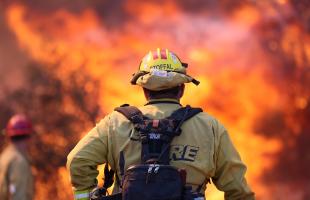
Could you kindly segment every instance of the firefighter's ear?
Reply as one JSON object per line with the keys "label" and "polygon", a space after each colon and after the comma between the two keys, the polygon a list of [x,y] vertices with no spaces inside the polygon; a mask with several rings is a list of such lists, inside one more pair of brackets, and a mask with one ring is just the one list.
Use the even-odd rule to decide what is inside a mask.
{"label": "firefighter's ear", "polygon": [[178,99],[182,98],[184,94],[185,84],[181,84],[179,90],[178,95]]}
{"label": "firefighter's ear", "polygon": [[1,131],[1,135],[4,136],[6,135],[6,133],[5,129],[2,129]]}

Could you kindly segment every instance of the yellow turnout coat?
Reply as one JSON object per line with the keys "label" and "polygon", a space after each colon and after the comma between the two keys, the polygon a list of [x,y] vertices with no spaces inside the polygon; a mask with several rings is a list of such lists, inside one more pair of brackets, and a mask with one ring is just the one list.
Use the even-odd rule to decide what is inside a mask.
{"label": "yellow turnout coat", "polygon": [[[203,191],[210,178],[217,188],[225,193],[225,199],[230,200],[254,200],[254,194],[249,187],[244,177],[246,171],[246,167],[232,143],[227,131],[221,123],[213,117],[206,113],[200,113],[185,122],[181,127],[182,131],[181,135],[174,138],[171,144],[170,154],[171,160],[170,164],[178,168],[185,168],[187,172],[187,184],[192,186],[194,189],[203,183]],[[99,122],[76,146],[68,156],[67,167],[70,173],[71,181],[75,195],[75,199],[88,199],[88,193],[97,186],[96,178],[98,174],[97,165],[108,163],[120,179],[119,158],[120,151],[124,151],[125,163],[125,169],[134,164],[139,164],[141,152],[141,143],[133,138],[139,138],[138,134],[134,129],[133,124],[124,116],[118,112],[114,111]],[[152,119],[160,119],[168,117],[174,111],[181,107],[181,106],[171,99],[171,102],[161,103],[156,101],[139,108],[143,114]],[[117,184],[114,188],[118,189]]]}

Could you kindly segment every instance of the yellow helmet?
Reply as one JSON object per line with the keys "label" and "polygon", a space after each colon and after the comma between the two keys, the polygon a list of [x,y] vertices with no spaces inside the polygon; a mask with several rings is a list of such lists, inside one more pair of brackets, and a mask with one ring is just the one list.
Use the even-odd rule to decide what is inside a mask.
{"label": "yellow helmet", "polygon": [[[167,72],[173,72],[173,74],[177,73],[178,74],[183,74],[182,77],[184,83],[187,82],[192,82],[197,85],[199,84],[199,81],[198,81],[191,77],[186,74],[186,69],[189,65],[186,63],[181,62],[177,55],[167,49],[163,49],[157,48],[157,50],[155,51],[150,51],[146,56],[145,55],[140,64],[138,72],[134,74],[132,79],[131,82],[133,84],[137,84],[137,80],[141,78],[143,76],[151,73],[155,71],[160,72],[164,71]],[[171,82],[171,76],[169,76],[169,85],[166,86],[170,88]],[[163,78],[160,79],[161,83],[162,81],[161,85],[166,84],[164,83],[163,82]],[[179,79],[177,76],[178,80],[176,83],[180,83],[180,77]],[[156,73],[157,75],[161,73]]]}
{"label": "yellow helmet", "polygon": [[157,48],[157,50],[152,52],[151,50],[142,60],[139,67],[139,71],[150,72],[152,68],[153,69],[169,71],[173,71],[178,72],[185,73],[187,65],[186,64],[181,62],[179,58],[172,52],[167,49],[163,49]]}

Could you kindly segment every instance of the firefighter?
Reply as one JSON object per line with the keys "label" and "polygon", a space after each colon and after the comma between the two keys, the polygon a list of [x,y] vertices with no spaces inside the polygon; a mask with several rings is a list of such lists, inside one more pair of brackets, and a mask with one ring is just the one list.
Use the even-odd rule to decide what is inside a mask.
{"label": "firefighter", "polygon": [[[246,168],[231,140],[227,131],[221,123],[215,118],[205,112],[201,112],[186,121],[181,127],[182,133],[173,139],[170,146],[170,164],[180,169],[185,169],[187,174],[186,179],[186,184],[192,188],[192,191],[197,191],[203,194],[206,188],[207,183],[212,179],[217,188],[225,193],[225,199],[230,200],[234,199],[251,200],[255,199],[253,193],[247,183],[245,177]],[[142,145],[139,141],[139,135],[135,129],[132,122],[125,117],[122,113],[114,111],[101,120],[75,147],[68,156],[67,161],[67,168],[69,172],[76,200],[86,200],[90,198],[91,191],[98,186],[96,178],[98,174],[97,166],[107,162],[116,173],[116,180],[123,180],[122,171],[120,163],[123,163],[125,169],[141,161],[141,153]],[[162,119],[168,117],[176,110],[181,108],[180,100],[183,95],[185,83],[193,83],[197,85],[200,83],[186,73],[187,64],[181,62],[179,58],[172,52],[167,49],[158,49],[148,53],[141,61],[138,72],[134,74],[131,83],[141,86],[147,101],[145,105],[138,108],[146,117],[153,119]],[[114,193],[120,191],[120,185],[123,181],[116,181],[114,187]],[[154,135],[152,137],[156,138],[158,136]],[[164,186],[158,190],[164,189]]]}
{"label": "firefighter", "polygon": [[29,200],[33,199],[33,177],[31,172],[31,168],[28,157],[28,147],[29,149],[31,135],[33,131],[31,122],[26,116],[21,114],[17,114],[12,117],[9,121],[5,130],[3,131],[5,135],[7,141],[7,145],[0,156],[0,200]]}

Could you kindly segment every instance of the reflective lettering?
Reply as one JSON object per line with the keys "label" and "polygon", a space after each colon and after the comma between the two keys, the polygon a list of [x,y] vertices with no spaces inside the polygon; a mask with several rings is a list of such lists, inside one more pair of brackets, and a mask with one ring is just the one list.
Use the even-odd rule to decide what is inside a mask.
{"label": "reflective lettering", "polygon": [[173,66],[172,68],[171,64],[161,64],[159,65],[150,66],[150,69],[167,70],[173,70]]}
{"label": "reflective lettering", "polygon": [[184,151],[185,155],[184,153],[184,160],[189,161],[194,161],[196,156],[199,149],[198,147],[190,146],[188,145]]}
{"label": "reflective lettering", "polygon": [[152,133],[149,134],[149,139],[153,139],[156,140],[160,139],[160,134]]}
{"label": "reflective lettering", "polygon": [[171,148],[171,159],[175,161],[181,161],[179,160],[194,162],[196,158],[197,154],[199,150],[199,147],[192,146],[188,145],[172,145]]}
{"label": "reflective lettering", "polygon": [[171,153],[172,151],[171,157],[172,157],[171,159],[175,161],[179,160],[183,160],[182,159],[184,152],[184,146],[182,145],[175,145],[171,146]]}

